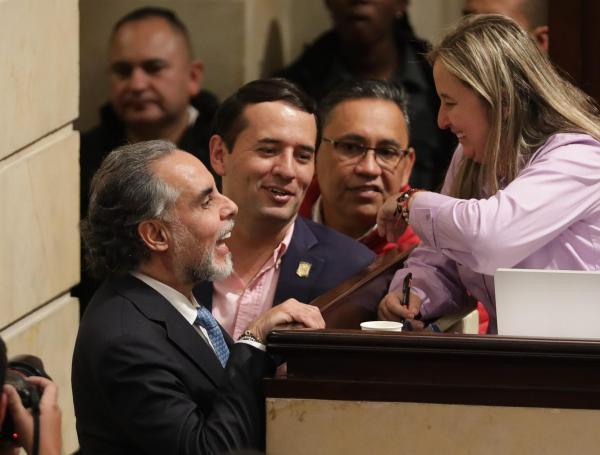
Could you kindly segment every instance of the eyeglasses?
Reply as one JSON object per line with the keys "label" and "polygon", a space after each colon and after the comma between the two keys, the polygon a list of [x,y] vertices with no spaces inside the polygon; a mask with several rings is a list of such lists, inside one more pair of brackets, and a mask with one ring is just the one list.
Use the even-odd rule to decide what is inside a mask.
{"label": "eyeglasses", "polygon": [[369,147],[359,142],[348,140],[337,141],[323,136],[322,140],[328,143],[332,144],[341,159],[349,163],[359,163],[371,149],[374,153],[376,163],[382,168],[390,170],[394,170],[402,159],[410,153],[408,149],[400,149],[393,146],[373,147]]}

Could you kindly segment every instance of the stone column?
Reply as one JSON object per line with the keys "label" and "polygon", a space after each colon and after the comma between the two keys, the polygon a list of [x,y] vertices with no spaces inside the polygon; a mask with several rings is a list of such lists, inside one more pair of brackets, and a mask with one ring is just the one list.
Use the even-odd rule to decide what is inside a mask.
{"label": "stone column", "polygon": [[78,324],[78,302],[69,296],[69,289],[79,281],[79,182],[78,159],[79,137],[72,125],[78,114],[79,70],[79,13],[77,0],[2,0],[0,4],[0,92],[2,96],[0,108],[0,333],[7,344],[9,357],[24,353],[33,354],[43,359],[47,371],[59,386],[62,416],[64,452],[70,453],[77,449],[70,379],[72,353]]}

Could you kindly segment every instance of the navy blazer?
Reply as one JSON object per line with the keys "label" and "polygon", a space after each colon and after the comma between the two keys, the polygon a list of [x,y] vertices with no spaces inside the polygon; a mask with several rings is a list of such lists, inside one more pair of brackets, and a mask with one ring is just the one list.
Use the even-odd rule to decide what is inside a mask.
{"label": "navy blazer", "polygon": [[[307,303],[344,281],[355,275],[369,265],[376,256],[368,247],[353,239],[332,229],[301,217],[297,217],[291,241],[281,261],[281,269],[274,299],[274,306],[290,298],[294,298],[302,302]],[[194,288],[194,294],[199,303],[207,307],[212,308],[213,283],[204,282]]]}
{"label": "navy blazer", "polygon": [[213,351],[195,330],[165,298],[149,286],[131,275],[106,281],[96,293],[82,319],[74,350],[72,382],[77,431],[82,450],[86,455],[103,454],[127,455],[134,454],[169,454],[194,455],[202,453],[224,453],[243,448],[264,449],[265,428],[264,397],[262,393],[262,379],[274,372],[274,365],[266,353],[243,343],[232,344],[226,369],[222,367]]}

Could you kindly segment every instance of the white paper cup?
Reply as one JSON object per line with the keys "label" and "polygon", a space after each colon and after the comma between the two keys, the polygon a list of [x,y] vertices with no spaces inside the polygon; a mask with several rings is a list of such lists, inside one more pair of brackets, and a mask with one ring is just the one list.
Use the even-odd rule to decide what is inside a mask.
{"label": "white paper cup", "polygon": [[391,331],[398,332],[402,331],[403,323],[391,321],[367,321],[361,323],[360,326],[362,330],[371,331]]}

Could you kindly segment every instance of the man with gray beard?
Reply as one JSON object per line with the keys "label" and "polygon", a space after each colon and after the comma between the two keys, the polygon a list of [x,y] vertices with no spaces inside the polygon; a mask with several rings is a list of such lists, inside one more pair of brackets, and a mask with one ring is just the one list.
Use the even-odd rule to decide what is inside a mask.
{"label": "man with gray beard", "polygon": [[91,271],[105,281],[93,298],[81,322],[74,353],[72,375],[73,392],[79,440],[84,454],[175,453],[179,454],[224,453],[240,448],[264,448],[264,399],[261,392],[262,378],[274,372],[275,366],[265,351],[264,340],[274,326],[294,322],[313,328],[323,328],[324,323],[318,309],[291,299],[267,312],[252,322],[242,337],[235,344],[192,294],[192,287],[204,280],[222,279],[232,272],[231,254],[224,240],[229,237],[238,206],[218,192],[212,175],[198,159],[167,141],[149,141],[121,147],[107,156],[93,180],[88,216],[81,225]]}

